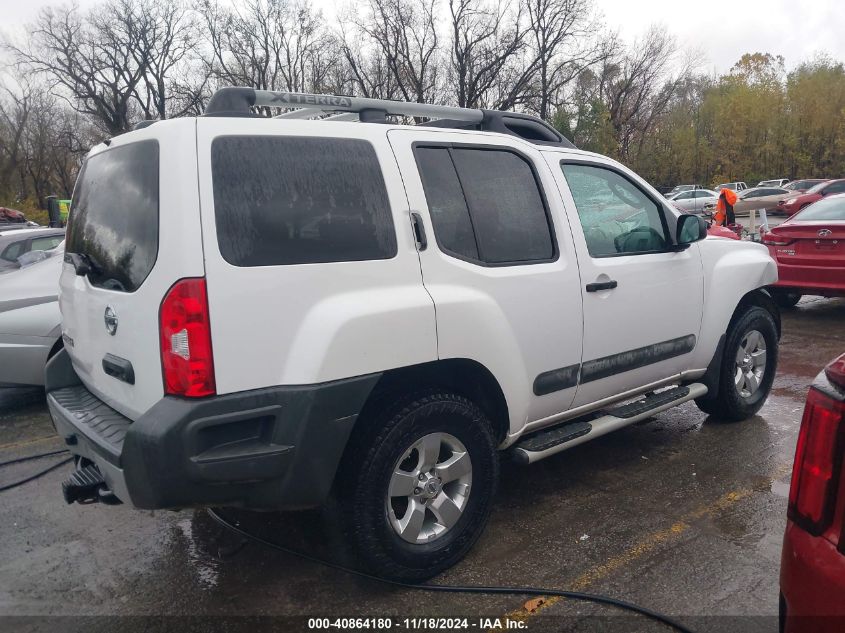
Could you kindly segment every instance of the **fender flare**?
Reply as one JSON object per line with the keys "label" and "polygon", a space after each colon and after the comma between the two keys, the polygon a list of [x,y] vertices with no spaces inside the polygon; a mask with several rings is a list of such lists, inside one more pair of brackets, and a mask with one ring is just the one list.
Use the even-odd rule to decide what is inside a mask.
{"label": "fender flare", "polygon": [[722,333],[713,356],[707,368],[705,373],[699,381],[708,386],[708,392],[704,399],[709,400],[715,399],[718,395],[725,344],[728,331],[736,320],[748,307],[757,306],[766,309],[772,316],[775,322],[777,334],[779,340],[782,332],[780,311],[767,288],[757,288],[744,295],[733,312],[726,331]]}

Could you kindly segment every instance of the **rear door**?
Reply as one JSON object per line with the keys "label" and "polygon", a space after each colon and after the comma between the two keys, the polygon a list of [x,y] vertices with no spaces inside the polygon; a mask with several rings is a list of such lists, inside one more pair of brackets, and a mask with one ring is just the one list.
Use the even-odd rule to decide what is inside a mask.
{"label": "rear door", "polygon": [[482,364],[496,377],[508,399],[512,425],[517,428],[566,410],[574,398],[581,355],[582,322],[579,272],[570,231],[554,181],[536,148],[515,138],[447,131],[394,129],[388,135],[402,173],[411,211],[418,215],[428,244],[419,254],[425,286],[436,305],[439,358],[469,358]]}
{"label": "rear door", "polygon": [[[131,419],[136,419],[163,396],[162,375],[159,346],[158,309],[169,287],[180,277],[202,276],[204,271],[196,187],[195,124],[194,119],[158,123],[143,130],[114,138],[108,147],[100,146],[88,157],[76,185],[68,227],[59,298],[64,342],[77,372],[90,391]],[[91,261],[93,271],[85,276],[77,275],[73,263],[74,255]],[[133,371],[114,376],[105,372],[104,361]]]}

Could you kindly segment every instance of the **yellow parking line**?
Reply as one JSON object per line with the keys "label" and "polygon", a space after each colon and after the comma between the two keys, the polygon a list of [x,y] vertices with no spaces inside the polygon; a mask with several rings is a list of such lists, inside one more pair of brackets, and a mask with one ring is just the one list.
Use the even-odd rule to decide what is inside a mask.
{"label": "yellow parking line", "polygon": [[[568,590],[581,591],[630,563],[651,552],[664,543],[676,538],[689,529],[691,522],[709,515],[714,515],[729,508],[758,491],[753,488],[749,488],[729,492],[711,503],[700,507],[686,514],[668,528],[653,533],[628,550],[584,572],[569,585]],[[515,620],[524,620],[541,612],[562,600],[558,595],[529,601],[531,608],[522,607],[506,614],[504,618]],[[775,471],[770,481],[777,481],[791,472],[791,465],[783,465]]]}
{"label": "yellow parking line", "polygon": [[0,445],[0,450],[11,449],[25,446],[50,440],[56,440],[60,439],[58,435],[52,434],[54,435],[50,435],[24,441],[11,443]]}

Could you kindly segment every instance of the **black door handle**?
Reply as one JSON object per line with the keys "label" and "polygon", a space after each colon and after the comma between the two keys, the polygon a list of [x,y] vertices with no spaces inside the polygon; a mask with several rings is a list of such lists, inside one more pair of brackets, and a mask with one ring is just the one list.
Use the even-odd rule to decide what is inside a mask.
{"label": "black door handle", "polygon": [[422,219],[419,213],[413,212],[412,211],[411,216],[415,239],[418,245],[419,252],[427,249],[427,239]]}
{"label": "black door handle", "polygon": [[596,282],[590,283],[586,285],[586,292],[595,292],[603,290],[607,290],[616,288],[618,284],[616,280],[612,280],[604,282]]}

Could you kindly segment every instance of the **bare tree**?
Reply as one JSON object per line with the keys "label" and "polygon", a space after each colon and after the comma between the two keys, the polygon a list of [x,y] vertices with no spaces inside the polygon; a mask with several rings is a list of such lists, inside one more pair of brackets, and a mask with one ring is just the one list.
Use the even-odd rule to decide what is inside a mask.
{"label": "bare tree", "polygon": [[145,119],[164,119],[170,117],[177,117],[196,110],[207,82],[207,74],[188,67],[188,61],[199,43],[199,24],[195,14],[178,0],[151,0],[138,7],[130,0],[112,0],[110,21],[121,21],[122,16],[134,14],[135,19],[130,22],[137,31],[136,46],[132,51],[135,62],[142,71],[142,80],[135,88],[134,95]]}
{"label": "bare tree", "polygon": [[599,62],[607,56],[606,40],[593,36],[601,27],[591,15],[591,0],[524,0],[532,49],[536,59],[536,94],[533,108],[541,118],[548,119],[564,100],[563,90],[583,69]]}
{"label": "bare tree", "polygon": [[689,73],[689,69],[696,63],[694,59],[687,60],[677,72],[669,73],[670,67],[677,59],[678,49],[674,38],[663,28],[651,27],[641,40],[634,43],[630,49],[609,57],[603,62],[599,76],[599,91],[608,108],[609,118],[619,144],[619,154],[624,160],[630,156],[632,145],[637,139],[637,148],[642,148],[642,140],[657,119],[665,110],[678,86]]}
{"label": "bare tree", "polygon": [[138,46],[137,30],[132,23],[133,16],[126,16],[115,22],[106,18],[107,13],[103,11],[93,14],[91,21],[80,14],[77,6],[55,8],[46,8],[40,13],[31,31],[30,39],[25,47],[7,45],[14,55],[21,73],[31,71],[45,76],[53,87],[63,88],[69,100],[77,110],[92,117],[110,134],[118,134],[130,129],[130,103],[143,74],[134,59],[132,51]]}
{"label": "bare tree", "polygon": [[323,23],[321,14],[313,10],[307,2],[282,0],[246,0],[232,8],[222,6],[215,0],[202,0],[197,8],[204,17],[210,55],[207,71],[219,82],[231,85],[243,85],[270,90],[304,91],[324,84],[338,57],[331,59],[327,52],[336,51]]}
{"label": "bare tree", "polygon": [[0,101],[0,194],[8,195],[15,186],[13,181],[17,175],[20,186],[20,168],[24,152],[25,134],[31,111],[31,91],[27,85],[22,86],[20,90],[15,90],[4,84]]}
{"label": "bare tree", "polygon": [[356,48],[346,41],[347,61],[352,67],[357,83],[371,86],[376,82],[364,80],[360,77],[366,67],[361,60],[362,51],[370,50],[372,56],[384,63],[370,64],[369,70],[378,72],[376,76],[386,71],[390,76],[388,84],[396,89],[403,101],[430,102],[438,100],[438,86],[441,75],[439,65],[439,42],[436,13],[437,0],[368,0],[365,11],[352,15],[350,19],[358,35]]}
{"label": "bare tree", "polygon": [[526,32],[522,23],[521,5],[514,6],[509,0],[496,0],[483,4],[477,0],[449,0],[449,8],[451,39],[451,51],[450,68],[453,82],[457,91],[456,100],[460,107],[512,107],[516,91],[513,86],[523,86],[529,73],[525,70],[515,73],[508,73],[509,66],[524,53],[526,46]]}

